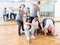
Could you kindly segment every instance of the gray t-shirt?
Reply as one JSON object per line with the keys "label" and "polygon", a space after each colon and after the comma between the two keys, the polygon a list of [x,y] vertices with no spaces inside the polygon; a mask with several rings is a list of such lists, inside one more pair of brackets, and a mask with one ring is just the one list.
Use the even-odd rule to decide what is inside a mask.
{"label": "gray t-shirt", "polygon": [[24,11],[19,9],[19,12],[17,16],[16,15],[16,20],[24,21],[23,20],[23,15],[26,13]]}
{"label": "gray t-shirt", "polygon": [[33,17],[37,16],[37,11],[40,11],[40,8],[38,6],[35,10],[35,8],[31,6],[30,11],[30,16]]}

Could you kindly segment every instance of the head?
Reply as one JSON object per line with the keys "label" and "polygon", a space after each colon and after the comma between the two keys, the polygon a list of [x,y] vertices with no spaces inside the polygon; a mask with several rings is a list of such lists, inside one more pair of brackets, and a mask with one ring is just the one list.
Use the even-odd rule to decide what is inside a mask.
{"label": "head", "polygon": [[25,7],[25,5],[23,4],[18,8],[24,9]]}
{"label": "head", "polygon": [[6,10],[8,8],[5,7],[4,9]]}
{"label": "head", "polygon": [[24,13],[27,15],[25,16],[30,16],[30,13],[28,12]]}
{"label": "head", "polygon": [[48,30],[51,30],[52,28],[50,24],[48,27]]}
{"label": "head", "polygon": [[37,6],[39,6],[41,2],[39,1],[37,1]]}
{"label": "head", "polygon": [[30,9],[28,6],[27,9]]}
{"label": "head", "polygon": [[30,23],[30,19],[26,19],[26,22]]}
{"label": "head", "polygon": [[36,16],[34,17],[35,21],[38,21],[38,16]]}

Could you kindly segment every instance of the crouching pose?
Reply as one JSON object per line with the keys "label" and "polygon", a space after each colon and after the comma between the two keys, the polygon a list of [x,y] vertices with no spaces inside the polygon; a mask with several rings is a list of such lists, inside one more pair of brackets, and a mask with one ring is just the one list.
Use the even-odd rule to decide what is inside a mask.
{"label": "crouching pose", "polygon": [[[38,29],[38,19],[37,16],[33,19],[32,23],[30,23],[30,19],[27,19],[25,24],[24,24],[25,34],[26,35],[26,38],[30,42],[32,41],[30,39],[32,38],[35,39],[34,33],[36,29]],[[30,28],[30,25],[31,25],[31,28]],[[31,35],[30,34],[31,34]],[[31,37],[30,37],[31,36]]]}
{"label": "crouching pose", "polygon": [[45,18],[43,21],[43,28],[45,36],[48,34],[46,33],[51,33],[54,37],[55,33],[55,23],[53,19],[49,18]]}

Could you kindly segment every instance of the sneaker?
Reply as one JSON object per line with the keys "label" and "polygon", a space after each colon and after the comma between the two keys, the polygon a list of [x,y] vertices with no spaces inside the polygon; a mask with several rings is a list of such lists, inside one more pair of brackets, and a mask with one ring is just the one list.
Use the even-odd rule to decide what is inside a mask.
{"label": "sneaker", "polygon": [[30,38],[29,43],[31,43],[31,39]]}
{"label": "sneaker", "polygon": [[28,41],[28,43],[31,43],[31,39],[26,41]]}
{"label": "sneaker", "polygon": [[21,36],[21,33],[17,34],[20,36]]}
{"label": "sneaker", "polygon": [[31,36],[32,40],[33,39],[37,38],[35,36]]}

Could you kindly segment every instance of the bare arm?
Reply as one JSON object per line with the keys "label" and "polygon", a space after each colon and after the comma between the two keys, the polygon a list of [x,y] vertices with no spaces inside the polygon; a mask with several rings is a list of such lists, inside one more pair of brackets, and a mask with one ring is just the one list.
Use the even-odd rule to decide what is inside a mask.
{"label": "bare arm", "polygon": [[34,8],[35,6],[31,1],[30,3]]}
{"label": "bare arm", "polygon": [[26,22],[25,24],[35,26],[34,24]]}

